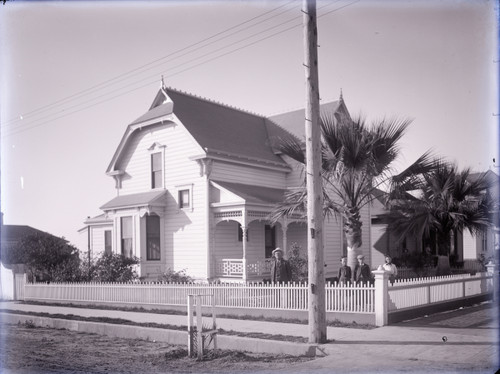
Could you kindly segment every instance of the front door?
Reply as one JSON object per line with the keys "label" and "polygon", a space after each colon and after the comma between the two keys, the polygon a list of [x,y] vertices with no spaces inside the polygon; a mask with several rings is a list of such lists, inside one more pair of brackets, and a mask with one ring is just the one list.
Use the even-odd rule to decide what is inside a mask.
{"label": "front door", "polygon": [[276,247],[276,228],[275,226],[265,225],[265,257],[267,258],[271,258],[272,256],[272,252]]}

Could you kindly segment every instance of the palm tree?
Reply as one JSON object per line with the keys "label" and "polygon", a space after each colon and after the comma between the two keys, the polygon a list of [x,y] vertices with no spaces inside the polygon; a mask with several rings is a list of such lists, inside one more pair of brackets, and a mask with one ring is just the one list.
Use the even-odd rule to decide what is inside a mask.
{"label": "palm tree", "polygon": [[470,177],[470,168],[459,171],[456,165],[448,163],[442,160],[436,160],[434,168],[403,186],[394,189],[389,195],[390,217],[391,222],[389,228],[401,239],[407,236],[428,237],[432,231],[436,232],[439,255],[449,255],[452,233],[456,231],[461,232],[467,229],[474,235],[484,232],[493,224],[494,201],[488,191],[490,186],[488,181],[484,176],[474,179]]}
{"label": "palm tree", "polygon": [[[356,256],[362,253],[362,232],[361,209],[372,201],[377,188],[383,184],[392,182],[391,172],[393,162],[399,154],[398,143],[412,121],[395,119],[389,120],[383,119],[370,126],[361,118],[353,120],[348,114],[336,112],[321,116],[322,170],[324,205],[323,209],[325,217],[334,215],[343,217],[343,225],[348,251],[348,264],[353,268],[356,263]],[[274,222],[287,215],[298,214],[306,215],[307,198],[306,183],[301,186],[285,193],[284,201],[276,206],[269,218]],[[276,145],[279,151],[302,164],[306,162],[304,144],[295,138],[279,139]],[[430,169],[429,153],[425,153],[409,167],[397,177],[398,185],[403,185],[416,173]]]}

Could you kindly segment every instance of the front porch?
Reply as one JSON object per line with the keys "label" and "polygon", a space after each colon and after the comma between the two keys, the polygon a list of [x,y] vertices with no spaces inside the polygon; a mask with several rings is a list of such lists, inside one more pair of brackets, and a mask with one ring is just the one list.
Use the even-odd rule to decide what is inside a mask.
{"label": "front porch", "polygon": [[277,222],[270,222],[268,217],[277,203],[282,201],[285,190],[258,186],[252,186],[233,183],[212,181],[211,192],[210,219],[209,278],[224,281],[262,281],[270,278],[270,272],[272,257],[272,251],[277,247],[282,248],[286,257],[290,245],[294,242],[306,251],[307,243],[307,231],[306,220],[299,214],[281,219]]}

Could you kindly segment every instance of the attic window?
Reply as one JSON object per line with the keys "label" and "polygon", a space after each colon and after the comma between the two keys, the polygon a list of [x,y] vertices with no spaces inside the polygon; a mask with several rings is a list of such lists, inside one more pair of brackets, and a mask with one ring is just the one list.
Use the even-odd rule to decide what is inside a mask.
{"label": "attic window", "polygon": [[162,152],[151,153],[151,186],[153,189],[158,188],[162,188],[163,186],[162,180],[163,180],[162,156]]}

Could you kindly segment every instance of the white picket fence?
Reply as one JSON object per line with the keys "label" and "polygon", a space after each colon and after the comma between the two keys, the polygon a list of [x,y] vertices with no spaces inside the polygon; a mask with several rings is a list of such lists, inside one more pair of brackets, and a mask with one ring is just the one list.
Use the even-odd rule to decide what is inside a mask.
{"label": "white picket fence", "polygon": [[464,274],[432,277],[404,280],[396,280],[393,286],[388,285],[388,298],[389,296],[388,308],[389,312],[396,311],[428,305],[475,296],[485,295],[494,291],[493,274],[483,273],[478,273],[474,275]]}
{"label": "white picket fence", "polygon": [[[303,311],[308,311],[308,284],[291,284],[235,283],[207,284],[201,283],[177,284],[165,283],[27,283],[24,288],[24,299],[35,301],[98,304],[125,304],[137,306],[187,306],[188,295],[207,294],[214,295],[216,307],[249,309]],[[388,313],[408,310],[446,302],[491,294],[496,291],[494,273],[465,274],[405,280],[397,280],[392,286],[388,280],[388,274],[383,271],[375,271],[375,284],[365,286],[326,284],[326,312],[359,313],[374,314],[377,325],[381,326],[387,323]],[[203,299],[204,306],[212,306],[211,298]]]}
{"label": "white picket fence", "polygon": [[[308,284],[289,283],[285,284],[235,283],[208,284],[200,283],[50,283],[28,283],[25,287],[25,300],[54,301],[95,303],[113,303],[143,305],[161,305],[186,306],[188,294],[214,294],[216,307],[308,311]],[[359,313],[374,313],[374,286],[346,286],[334,284],[326,284],[326,311],[341,311]],[[212,303],[206,298],[204,305],[208,306]]]}

